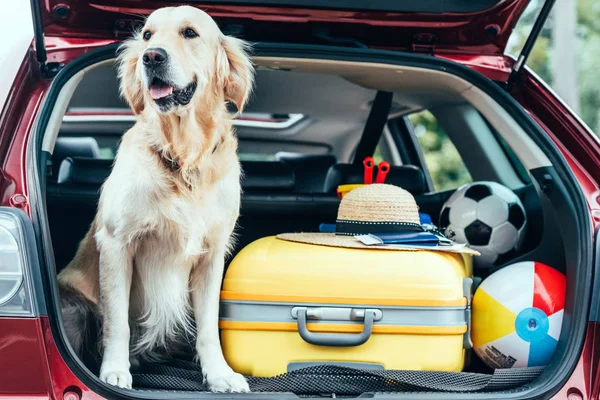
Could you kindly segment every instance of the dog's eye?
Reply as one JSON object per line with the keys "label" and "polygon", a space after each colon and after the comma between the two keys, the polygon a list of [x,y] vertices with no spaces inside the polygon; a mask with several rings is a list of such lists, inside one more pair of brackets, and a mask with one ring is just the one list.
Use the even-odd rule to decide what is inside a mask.
{"label": "dog's eye", "polygon": [[150,31],[147,31],[143,33],[143,38],[146,42],[147,41],[151,38],[152,34]]}
{"label": "dog's eye", "polygon": [[198,36],[198,34],[192,29],[190,28],[186,28],[184,32],[184,37],[187,38],[194,38]]}

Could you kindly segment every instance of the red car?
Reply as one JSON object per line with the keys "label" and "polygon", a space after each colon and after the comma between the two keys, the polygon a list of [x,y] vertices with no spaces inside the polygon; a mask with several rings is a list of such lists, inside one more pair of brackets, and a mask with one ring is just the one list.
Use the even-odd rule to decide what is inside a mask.
{"label": "red car", "polygon": [[[496,391],[364,393],[362,397],[384,398],[523,399],[597,399],[600,395],[600,285],[597,262],[600,250],[596,230],[600,223],[600,142],[591,130],[543,83],[526,66],[527,57],[554,2],[546,0],[518,60],[505,55],[506,44],[529,0],[328,1],[310,0],[186,0],[212,15],[225,33],[251,40],[258,70],[256,92],[245,114],[236,120],[242,162],[246,164],[239,248],[259,237],[291,230],[318,230],[319,224],[335,218],[338,202],[330,171],[349,171],[353,160],[376,153],[404,174],[397,179],[414,194],[421,210],[435,216],[460,182],[495,180],[513,189],[523,201],[530,222],[522,251],[502,260],[503,264],[520,260],[535,260],[551,264],[566,274],[567,286],[562,332],[553,358],[540,376],[513,389]],[[99,187],[108,174],[121,134],[136,120],[119,97],[113,64],[118,46],[152,10],[175,3],[167,0],[31,0],[35,38],[25,55],[12,55],[20,67],[12,81],[0,118],[0,399],[53,399],[106,398],[153,399],[232,397],[237,396],[170,390],[122,390],[103,383],[74,356],[62,328],[56,276],[73,255],[95,213]],[[293,392],[255,393],[238,397],[267,398],[297,398]],[[475,362],[470,372],[490,373]],[[434,131],[437,145],[427,142]]]}

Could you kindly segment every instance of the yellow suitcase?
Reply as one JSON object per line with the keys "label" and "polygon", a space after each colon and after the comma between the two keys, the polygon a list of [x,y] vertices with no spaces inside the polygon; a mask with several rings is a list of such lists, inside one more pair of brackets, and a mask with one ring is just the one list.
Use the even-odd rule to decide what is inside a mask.
{"label": "yellow suitcase", "polygon": [[471,255],[436,251],[398,251],[339,248],[292,242],[268,236],[251,243],[234,258],[226,274],[221,295],[220,316],[221,339],[225,357],[235,371],[250,376],[273,376],[305,366],[328,363],[360,367],[411,370],[461,371],[465,363],[465,350],[470,348],[470,310],[472,275]]}

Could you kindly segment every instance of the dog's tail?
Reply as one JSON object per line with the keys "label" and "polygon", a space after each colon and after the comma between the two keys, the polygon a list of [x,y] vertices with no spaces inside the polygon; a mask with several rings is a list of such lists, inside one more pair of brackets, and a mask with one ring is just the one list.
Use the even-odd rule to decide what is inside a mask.
{"label": "dog's tail", "polygon": [[101,349],[100,345],[101,337],[101,320],[97,306],[91,302],[76,290],[64,284],[59,284],[63,324],[67,338],[76,354],[83,363],[94,373],[98,373],[101,360]]}

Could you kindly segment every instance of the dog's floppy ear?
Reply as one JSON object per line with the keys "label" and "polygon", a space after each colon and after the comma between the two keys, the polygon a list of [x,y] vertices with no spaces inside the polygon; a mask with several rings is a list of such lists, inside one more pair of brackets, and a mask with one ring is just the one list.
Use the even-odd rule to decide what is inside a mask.
{"label": "dog's floppy ear", "polygon": [[119,47],[118,64],[118,74],[120,82],[120,90],[121,94],[129,104],[135,114],[138,115],[143,111],[144,106],[142,82],[137,78],[136,73],[137,64],[139,57],[137,48],[140,38],[138,33],[133,38],[126,41]]}
{"label": "dog's floppy ear", "polygon": [[221,70],[224,75],[220,78],[224,86],[225,99],[233,102],[240,113],[246,104],[252,90],[254,79],[254,69],[248,54],[249,44],[242,40],[228,36],[223,36],[221,40],[221,45],[224,54],[221,61]]}

